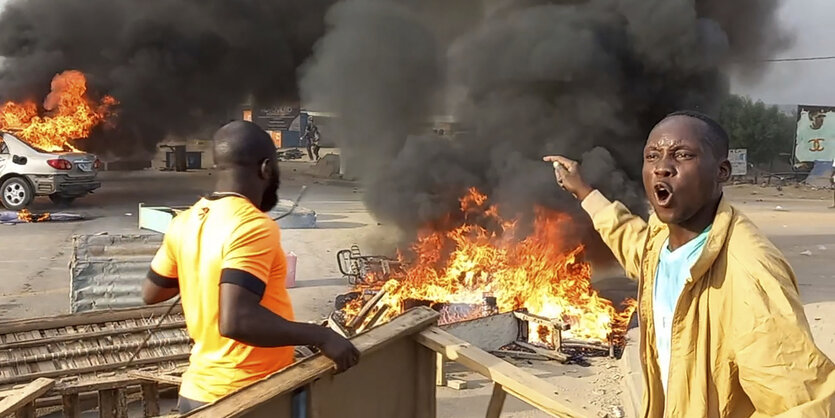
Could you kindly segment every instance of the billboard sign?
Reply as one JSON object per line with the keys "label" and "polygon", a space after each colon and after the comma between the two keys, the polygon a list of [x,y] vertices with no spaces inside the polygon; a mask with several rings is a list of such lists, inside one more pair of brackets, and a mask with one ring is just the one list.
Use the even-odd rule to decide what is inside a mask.
{"label": "billboard sign", "polygon": [[794,155],[797,162],[832,161],[835,157],[835,107],[821,106],[812,106],[800,105],[798,109],[798,119]]}
{"label": "billboard sign", "polygon": [[298,104],[286,105],[256,107],[252,111],[252,121],[258,125],[263,129],[270,131],[278,131],[289,130],[294,120],[299,117],[300,112],[300,108]]}
{"label": "billboard sign", "polygon": [[747,175],[747,149],[729,149],[729,160],[731,164],[732,168],[732,176],[742,176]]}

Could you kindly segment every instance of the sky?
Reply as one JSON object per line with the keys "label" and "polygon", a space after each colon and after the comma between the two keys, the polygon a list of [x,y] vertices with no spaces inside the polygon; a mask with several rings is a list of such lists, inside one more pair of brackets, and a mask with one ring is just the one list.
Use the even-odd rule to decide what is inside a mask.
{"label": "sky", "polygon": [[[802,62],[764,63],[764,73],[761,79],[752,84],[746,84],[732,78],[732,91],[771,104],[795,105],[799,104],[820,105],[835,105],[835,59],[829,60]],[[794,45],[772,58],[787,58],[821,56],[835,56],[835,0],[783,0],[778,14],[781,26],[794,35]]]}
{"label": "sky", "polygon": [[[743,82],[741,77],[731,77],[731,88],[733,93],[744,95],[770,104],[793,105],[801,104],[818,105],[835,105],[835,59],[822,61],[771,63],[763,63],[763,73],[757,80],[750,82]],[[793,45],[773,58],[787,58],[821,56],[835,56],[835,0],[781,0],[782,5],[778,13],[779,24],[794,36]],[[8,0],[0,0],[0,11],[4,6]]]}

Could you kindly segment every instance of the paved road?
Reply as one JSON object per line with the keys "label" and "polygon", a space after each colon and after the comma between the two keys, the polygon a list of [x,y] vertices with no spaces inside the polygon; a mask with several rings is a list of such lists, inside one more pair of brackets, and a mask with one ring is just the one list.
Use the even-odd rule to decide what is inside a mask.
{"label": "paved road", "polygon": [[[94,194],[77,201],[65,211],[84,214],[88,219],[82,222],[5,225],[0,226],[0,318],[43,316],[67,313],[69,308],[69,264],[73,235],[105,232],[111,234],[140,233],[137,227],[137,211],[139,203],[174,206],[191,204],[201,195],[213,191],[214,177],[207,171],[180,173],[147,171],[143,172],[106,172],[101,174],[103,187]],[[299,318],[313,319],[326,310],[324,306],[332,297],[318,296],[347,288],[337,273],[334,252],[355,242],[361,242],[370,230],[378,227],[365,212],[358,191],[350,184],[317,180],[287,172],[283,174],[280,196],[285,199],[295,199],[302,183],[310,186],[301,205],[319,212],[319,230],[285,230],[282,237],[285,249],[299,254]],[[57,210],[48,199],[38,199],[30,209],[34,212]],[[304,297],[313,297],[313,302],[305,301]],[[326,244],[310,245],[318,240]]]}

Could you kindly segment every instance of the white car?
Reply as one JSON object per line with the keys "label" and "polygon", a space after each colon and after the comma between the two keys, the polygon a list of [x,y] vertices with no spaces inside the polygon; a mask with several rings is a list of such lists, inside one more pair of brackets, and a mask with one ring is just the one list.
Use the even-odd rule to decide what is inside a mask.
{"label": "white car", "polygon": [[8,133],[2,133],[0,140],[0,204],[10,210],[21,210],[31,203],[35,196],[48,196],[56,204],[67,205],[77,198],[85,195],[100,187],[101,183],[95,179],[101,163],[94,154],[75,152],[46,152],[36,148]]}

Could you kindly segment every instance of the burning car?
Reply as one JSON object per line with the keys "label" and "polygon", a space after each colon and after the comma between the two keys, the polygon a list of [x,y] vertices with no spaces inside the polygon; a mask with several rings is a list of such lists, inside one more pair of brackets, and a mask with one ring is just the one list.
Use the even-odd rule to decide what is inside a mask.
{"label": "burning car", "polygon": [[82,152],[48,152],[35,147],[21,140],[9,133],[3,133],[0,142],[0,203],[9,210],[20,210],[29,205],[35,196],[47,196],[56,204],[69,204],[75,199],[85,195],[100,187],[101,183],[95,179],[102,162],[94,155]]}

